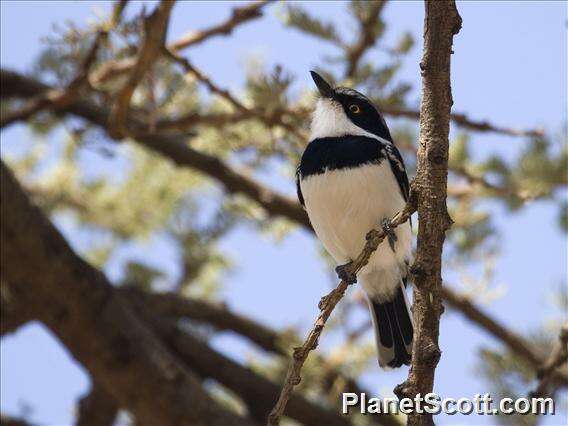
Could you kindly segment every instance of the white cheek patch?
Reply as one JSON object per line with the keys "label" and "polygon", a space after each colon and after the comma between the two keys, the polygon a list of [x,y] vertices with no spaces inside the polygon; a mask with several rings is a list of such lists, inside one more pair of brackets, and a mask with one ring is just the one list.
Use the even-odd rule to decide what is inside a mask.
{"label": "white cheek patch", "polygon": [[318,99],[312,119],[310,140],[328,137],[339,137],[347,135],[362,136],[373,138],[379,140],[384,143],[390,143],[390,142],[371,133],[355,125],[347,116],[339,103],[330,99]]}

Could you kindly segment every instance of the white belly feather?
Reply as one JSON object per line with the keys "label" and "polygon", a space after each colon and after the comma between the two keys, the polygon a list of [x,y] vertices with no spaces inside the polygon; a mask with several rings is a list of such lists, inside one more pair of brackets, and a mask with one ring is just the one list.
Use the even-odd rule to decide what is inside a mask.
{"label": "white belly feather", "polygon": [[[398,185],[386,159],[379,164],[370,164],[354,168],[327,171],[322,174],[307,176],[301,180],[301,189],[308,215],[318,237],[332,257],[340,264],[346,263],[358,256],[365,245],[365,236],[369,230],[378,226],[383,218],[390,218],[404,207],[405,203]],[[357,276],[367,293],[376,300],[389,297],[398,286],[403,276],[406,276],[406,269],[411,253],[411,231],[408,223],[398,227],[395,231],[398,238],[393,251],[387,241],[383,242],[372,256],[368,264]]]}

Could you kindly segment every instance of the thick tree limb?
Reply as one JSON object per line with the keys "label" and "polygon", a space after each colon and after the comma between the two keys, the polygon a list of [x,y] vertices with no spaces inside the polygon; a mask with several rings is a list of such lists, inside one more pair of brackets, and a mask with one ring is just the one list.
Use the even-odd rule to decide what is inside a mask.
{"label": "thick tree limb", "polygon": [[78,407],[77,426],[111,426],[114,424],[119,408],[114,398],[100,386],[93,382],[89,391],[79,401]]}
{"label": "thick tree limb", "polygon": [[[233,312],[226,306],[211,303],[197,299],[182,297],[174,293],[150,293],[134,287],[118,289],[128,299],[135,298],[140,301],[154,314],[161,318],[185,318],[209,324],[219,330],[230,330],[246,338],[268,352],[283,356],[288,356],[288,351],[283,342],[291,338],[247,317]],[[370,394],[368,390],[361,388],[355,380],[343,374],[326,359],[315,354],[317,364],[328,371],[326,381],[333,383],[339,380],[345,385],[341,387],[343,392],[363,393]],[[399,426],[399,421],[389,414],[379,417],[378,422],[385,426]]]}
{"label": "thick tree limb", "polygon": [[[145,126],[134,118],[130,117],[127,122],[131,133],[137,142],[165,156],[178,165],[193,168],[215,179],[223,185],[229,192],[242,194],[257,202],[266,210],[268,215],[286,217],[302,225],[307,229],[311,229],[307,215],[298,203],[290,198],[279,194],[262,185],[246,175],[235,170],[218,158],[200,152],[187,145],[184,137],[171,135],[149,134],[144,134]],[[14,72],[0,69],[0,82],[3,88],[2,97],[9,97],[14,96],[29,97],[50,89],[49,87],[37,81]],[[88,101],[81,100],[73,103],[61,111],[84,119],[108,131],[109,110]]]}
{"label": "thick tree limb", "polygon": [[280,333],[242,315],[234,313],[227,307],[192,298],[182,297],[175,293],[153,293],[146,292],[136,287],[126,287],[117,290],[129,298],[135,298],[143,301],[146,306],[154,313],[160,317],[173,318],[186,318],[212,325],[218,330],[229,330],[247,338],[266,351],[285,356],[287,352],[281,343],[282,337]]}
{"label": "thick tree limb", "polygon": [[[310,352],[317,348],[319,338],[328,319],[338,302],[342,299],[349,284],[345,280],[341,280],[337,287],[321,299],[319,305],[320,313],[302,346],[294,348],[293,354],[280,395],[276,404],[272,410],[268,419],[268,425],[278,425],[281,417],[285,413],[286,407],[295,386],[301,382],[301,370]],[[356,275],[367,263],[373,253],[387,236],[386,231],[373,229],[366,235],[366,243],[363,250],[357,258],[348,265],[347,272],[351,275]],[[390,224],[392,229],[408,221],[415,209],[413,196],[402,211],[396,214],[392,219]]]}
{"label": "thick tree limb", "polygon": [[[439,320],[443,309],[440,293],[442,286],[442,253],[446,230],[450,227],[452,222],[448,214],[446,205],[447,189],[449,134],[450,113],[452,102],[450,79],[450,65],[453,37],[461,29],[461,20],[453,0],[441,2],[426,0],[425,5],[424,38],[424,52],[421,64],[422,74],[422,95],[417,173],[415,180],[419,223],[416,259],[411,269],[414,279],[414,294],[413,309],[414,337],[411,366],[407,381],[396,388],[395,393],[400,397],[413,397],[417,394],[425,395],[433,390],[435,370],[441,354],[438,344]],[[432,414],[411,413],[408,418],[408,425],[433,425]]]}
{"label": "thick tree limb", "polygon": [[2,193],[0,235],[2,276],[13,286],[17,299],[30,306],[37,318],[53,331],[73,355],[117,401],[119,405],[132,412],[139,422],[145,424],[206,424],[247,425],[251,422],[226,411],[204,392],[194,374],[182,366],[178,360],[139,319],[121,296],[115,293],[104,275],[90,266],[74,253],[60,234],[28,199],[12,174],[2,161],[1,166],[1,189]]}
{"label": "thick tree limb", "polygon": [[[260,423],[264,421],[278,395],[279,386],[210,348],[206,343],[179,329],[174,321],[159,318],[146,303],[148,299],[138,292],[131,293],[129,299],[134,305],[137,311],[156,331],[167,344],[194,370],[202,377],[212,378],[234,392],[241,397],[248,407],[251,415]],[[316,426],[320,424],[341,425],[349,425],[348,420],[330,410],[319,406],[308,401],[302,396],[295,396],[290,408],[289,416],[303,424]]]}
{"label": "thick tree limb", "polygon": [[142,80],[146,73],[153,65],[157,57],[162,51],[164,45],[167,32],[170,13],[175,3],[175,0],[162,0],[150,16],[144,18],[144,39],[135,63],[128,78],[118,92],[113,106],[111,112],[109,124],[109,132],[113,137],[118,138],[125,136],[127,133],[126,122],[130,105],[130,101],[136,88]]}
{"label": "thick tree limb", "polygon": [[7,282],[6,283],[3,279],[0,284],[0,336],[15,332],[17,329],[30,321],[34,320],[33,312],[23,303],[19,302],[16,298]]}
{"label": "thick tree limb", "polygon": [[32,426],[30,423],[25,420],[8,416],[1,414],[0,415],[0,426]]}

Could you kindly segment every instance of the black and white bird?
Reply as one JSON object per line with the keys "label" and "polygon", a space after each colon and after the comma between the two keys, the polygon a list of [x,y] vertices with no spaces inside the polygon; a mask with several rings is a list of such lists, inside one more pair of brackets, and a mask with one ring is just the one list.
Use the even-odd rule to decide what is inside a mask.
{"label": "black and white bird", "polygon": [[[318,101],[312,118],[310,142],[303,154],[297,173],[297,187],[299,200],[307,212],[316,234],[328,252],[339,265],[337,270],[340,275],[344,272],[342,265],[347,264],[358,256],[365,245],[367,232],[378,225],[388,227],[388,219],[404,208],[409,195],[409,184],[403,160],[393,141],[385,120],[375,105],[365,96],[355,90],[341,87],[333,88],[319,75],[312,71],[312,76],[321,96]],[[358,280],[366,293],[374,326],[380,367],[394,368],[410,363],[413,334],[413,326],[405,289],[409,263],[411,259],[412,239],[410,222],[392,229],[388,244],[382,243],[371,257],[367,265],[350,281]]]}

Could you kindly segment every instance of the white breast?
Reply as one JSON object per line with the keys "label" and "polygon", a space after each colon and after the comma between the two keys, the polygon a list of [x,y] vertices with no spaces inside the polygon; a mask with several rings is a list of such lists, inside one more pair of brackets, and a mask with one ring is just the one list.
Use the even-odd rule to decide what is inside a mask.
{"label": "white breast", "polygon": [[[355,168],[327,171],[322,174],[309,176],[301,180],[301,188],[307,212],[316,234],[332,257],[341,265],[357,257],[365,245],[365,236],[368,231],[378,226],[383,218],[389,218],[404,207],[405,203],[388,161],[384,160],[379,164],[369,164]],[[406,261],[410,258],[411,244],[410,226],[404,225],[396,229],[398,240],[395,245],[395,253],[385,241],[372,256],[368,265],[359,274],[363,284],[368,293],[378,295],[391,292],[398,285],[406,267]]]}

